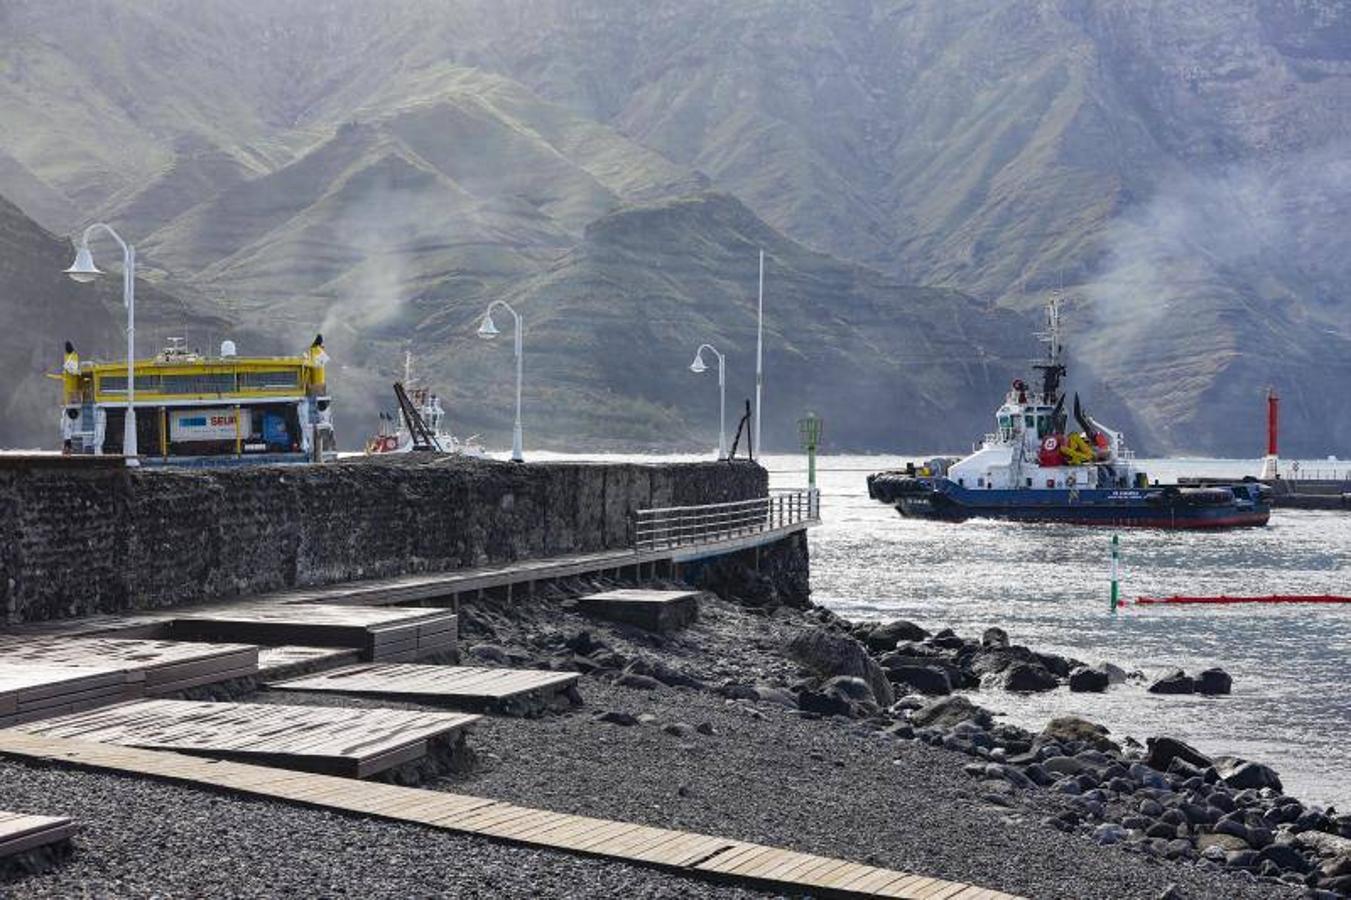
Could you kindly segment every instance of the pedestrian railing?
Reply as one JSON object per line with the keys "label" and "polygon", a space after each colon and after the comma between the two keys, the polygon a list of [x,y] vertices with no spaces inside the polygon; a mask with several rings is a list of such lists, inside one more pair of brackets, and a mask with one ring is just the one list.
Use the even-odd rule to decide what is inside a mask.
{"label": "pedestrian railing", "polygon": [[635,551],[656,551],[733,540],[795,526],[816,524],[820,518],[820,500],[819,489],[772,489],[768,496],[741,501],[693,506],[635,510],[632,527],[633,543]]}

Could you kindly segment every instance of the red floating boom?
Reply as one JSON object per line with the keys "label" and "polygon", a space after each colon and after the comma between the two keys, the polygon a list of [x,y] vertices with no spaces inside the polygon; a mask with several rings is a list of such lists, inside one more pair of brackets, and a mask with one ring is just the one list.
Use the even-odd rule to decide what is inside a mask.
{"label": "red floating boom", "polygon": [[1220,595],[1210,596],[1137,597],[1136,605],[1191,604],[1245,604],[1264,603],[1269,604],[1292,603],[1344,603],[1351,604],[1351,596],[1327,595],[1278,595],[1256,596],[1237,596]]}

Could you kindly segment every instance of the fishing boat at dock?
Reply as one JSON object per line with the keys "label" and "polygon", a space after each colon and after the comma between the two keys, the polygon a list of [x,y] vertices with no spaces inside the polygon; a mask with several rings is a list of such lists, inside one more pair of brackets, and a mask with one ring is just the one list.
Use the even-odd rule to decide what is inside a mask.
{"label": "fishing boat at dock", "polygon": [[1037,336],[1048,345],[1046,358],[1034,365],[1041,378],[1038,386],[1016,378],[996,414],[997,430],[984,438],[970,455],[959,459],[937,458],[922,467],[876,473],[867,478],[871,498],[893,505],[905,517],[953,521],[982,518],[1083,525],[1177,529],[1227,528],[1265,525],[1269,521],[1271,489],[1255,479],[1198,486],[1160,485],[1138,466],[1121,433],[1102,425],[1085,412],[1076,393],[1071,407],[1078,431],[1070,431],[1061,384],[1067,372],[1062,341],[1060,301],[1054,299],[1047,307],[1047,331]]}

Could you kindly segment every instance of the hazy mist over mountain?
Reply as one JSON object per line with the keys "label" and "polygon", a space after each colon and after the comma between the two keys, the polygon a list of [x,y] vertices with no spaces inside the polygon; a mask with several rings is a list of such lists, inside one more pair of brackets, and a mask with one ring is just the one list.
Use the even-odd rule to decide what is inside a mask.
{"label": "hazy mist over mountain", "polygon": [[[729,402],[752,393],[756,251],[766,250],[767,442],[795,446],[794,420],[810,406],[824,413],[832,447],[886,450],[963,449],[983,431],[1008,379],[1028,373],[1037,308],[1058,288],[1070,297],[1071,386],[1144,450],[1254,456],[1261,452],[1262,393],[1271,384],[1284,396],[1285,450],[1304,454],[1351,453],[1351,236],[1351,7],[1335,0],[1092,2],[1085,0],[908,0],[671,2],[326,0],[8,0],[0,5],[0,228],[0,254],[25,254],[102,217],[136,242],[144,277],[160,289],[137,307],[165,334],[177,319],[194,344],[236,333],[243,353],[297,348],[321,329],[330,340],[339,435],[347,446],[363,440],[411,348],[421,376],[449,398],[452,428],[505,443],[511,416],[510,328],[496,344],[475,338],[475,322],[491,299],[509,299],[526,317],[526,443],[536,446],[710,446],[716,435],[716,380],[685,368],[703,340],[729,352]],[[84,295],[56,288],[32,259],[0,268],[0,298],[7,320],[32,328],[0,358],[18,370],[0,438],[55,444],[53,372],[66,335],[112,348],[120,341],[120,309],[84,318]],[[42,322],[19,315],[36,295],[56,297]]]}

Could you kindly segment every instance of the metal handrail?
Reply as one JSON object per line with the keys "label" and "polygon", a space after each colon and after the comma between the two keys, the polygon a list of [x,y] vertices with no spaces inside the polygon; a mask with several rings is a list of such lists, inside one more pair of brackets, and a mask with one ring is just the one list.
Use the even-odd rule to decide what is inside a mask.
{"label": "metal handrail", "polygon": [[726,541],[801,524],[813,524],[820,519],[820,491],[813,489],[774,489],[767,496],[745,500],[693,506],[657,508],[638,510],[633,513],[631,535],[635,551],[669,549],[677,547]]}

